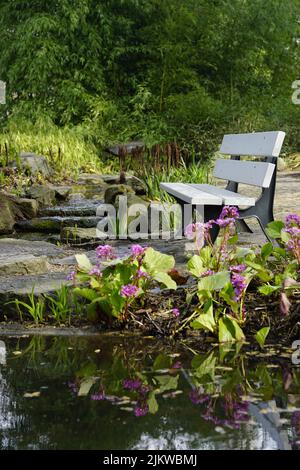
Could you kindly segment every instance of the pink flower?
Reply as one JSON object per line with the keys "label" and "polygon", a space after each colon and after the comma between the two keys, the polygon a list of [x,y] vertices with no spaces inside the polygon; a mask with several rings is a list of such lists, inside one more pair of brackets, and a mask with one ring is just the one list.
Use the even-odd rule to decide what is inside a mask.
{"label": "pink flower", "polygon": [[101,272],[99,268],[100,267],[94,266],[96,267],[93,267],[91,271],[90,270],[89,275],[92,275],[101,276]]}
{"label": "pink flower", "polygon": [[138,270],[136,274],[136,278],[139,279],[141,278],[150,279],[150,276],[146,272],[139,269]]}
{"label": "pink flower", "polygon": [[97,258],[98,256],[98,258],[107,260],[115,258],[114,249],[112,246],[108,245],[101,245],[96,248]]}
{"label": "pink flower", "polygon": [[245,264],[240,264],[242,265],[234,265],[229,268],[231,272],[236,273],[241,273],[245,271],[247,267]]}
{"label": "pink flower", "polygon": [[219,219],[235,219],[239,218],[239,212],[237,208],[233,206],[224,206],[221,213],[219,217]]}
{"label": "pink flower", "polygon": [[138,287],[132,284],[130,284],[123,286],[121,289],[121,296],[124,297],[135,297],[138,293],[140,290]]}
{"label": "pink flower", "polygon": [[141,388],[142,384],[141,380],[137,379],[124,379],[123,384],[123,388],[129,390],[137,390]]}
{"label": "pink flower", "polygon": [[144,248],[140,245],[136,244],[131,246],[131,255],[135,258],[142,256],[145,252],[146,248]]}
{"label": "pink flower", "polygon": [[147,415],[148,411],[149,413],[149,408],[147,404],[145,404],[139,405],[139,404],[135,407],[134,411],[134,415],[137,417],[141,417]]}
{"label": "pink flower", "polygon": [[74,270],[72,271],[67,275],[66,280],[70,281],[74,281],[76,276],[76,272]]}
{"label": "pink flower", "polygon": [[214,274],[215,274],[213,270],[210,269],[202,273],[200,277],[202,278],[210,276]]}
{"label": "pink flower", "polygon": [[244,277],[237,273],[235,273],[232,275],[231,282],[234,288],[234,299],[236,302],[240,300],[241,297],[247,286],[246,280]]}
{"label": "pink flower", "polygon": [[173,308],[172,311],[173,316],[176,318],[178,318],[180,316],[180,312],[178,308]]}

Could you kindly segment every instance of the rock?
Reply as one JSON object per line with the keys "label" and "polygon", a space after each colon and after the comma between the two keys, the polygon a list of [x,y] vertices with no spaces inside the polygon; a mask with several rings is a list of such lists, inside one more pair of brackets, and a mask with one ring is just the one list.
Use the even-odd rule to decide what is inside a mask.
{"label": "rock", "polygon": [[14,227],[22,231],[35,232],[60,233],[62,226],[74,227],[78,227],[87,228],[96,227],[98,222],[100,221],[100,217],[93,216],[87,217],[47,217],[35,218],[30,220],[26,220],[20,221]]}
{"label": "rock", "polygon": [[45,232],[47,233],[60,232],[61,226],[62,225],[61,221],[55,218],[32,218],[34,219],[20,221],[16,223],[15,228],[18,230],[29,232]]}
{"label": "rock", "polygon": [[37,200],[40,205],[45,206],[50,206],[55,202],[56,198],[56,194],[54,189],[49,185],[34,185],[28,190],[27,195],[31,198]]}
{"label": "rock", "polygon": [[85,198],[85,195],[82,193],[73,193],[75,194],[70,194],[67,199],[70,203],[73,203],[77,201],[81,200]]}
{"label": "rock", "polygon": [[277,168],[279,172],[283,171],[287,169],[287,165],[284,159],[280,157],[278,157],[277,162]]}
{"label": "rock", "polygon": [[63,201],[67,199],[70,194],[72,190],[72,187],[70,186],[60,186],[53,185],[49,186],[55,191],[55,196],[57,200],[61,200]]}
{"label": "rock", "polygon": [[[58,273],[46,273],[38,275],[15,276],[3,277],[0,284],[0,310],[1,308],[1,304],[3,305],[7,302],[17,299],[28,302],[29,295],[33,292],[36,297],[47,294],[48,295],[54,292],[65,284],[69,284],[66,280],[66,272],[60,272]],[[7,312],[15,312],[15,307],[12,303],[11,305],[6,305],[3,313],[7,314]]]}
{"label": "rock", "polygon": [[127,197],[127,207],[138,204],[138,205],[142,205],[148,208],[150,204],[150,202],[134,194],[128,193],[127,194],[117,195],[115,201],[115,206],[117,210],[119,207],[119,205],[120,197],[125,196]]}
{"label": "rock", "polygon": [[21,198],[13,198],[13,200],[17,205],[21,211],[24,217],[28,219],[36,217],[38,212],[39,206],[39,202],[33,199]]}
{"label": "rock", "polygon": [[117,175],[111,174],[105,174],[101,175],[105,183],[110,184],[118,184],[120,181],[120,174],[115,174]]}
{"label": "rock", "polygon": [[65,255],[65,251],[51,243],[40,241],[33,241],[21,240],[10,238],[4,238],[0,240],[0,264],[7,259],[12,256],[16,256],[31,255],[37,257],[42,256],[46,256],[51,259],[53,257],[57,257]]}
{"label": "rock", "polygon": [[114,204],[117,196],[122,195],[135,194],[134,190],[129,186],[128,185],[120,184],[121,185],[115,184],[117,185],[112,185],[106,189],[104,197],[105,203],[110,204]]}
{"label": "rock", "polygon": [[86,199],[81,199],[67,205],[63,205],[43,208],[43,209],[39,211],[39,215],[43,217],[53,217],[55,216],[66,217],[77,216],[75,217],[96,216],[97,207],[99,206],[99,201]]}
{"label": "rock", "polygon": [[79,184],[98,185],[105,185],[102,175],[98,174],[95,174],[83,173],[78,176],[78,182]]}
{"label": "rock", "polygon": [[141,180],[138,178],[134,176],[131,176],[126,178],[126,184],[131,187],[134,191],[136,195],[146,195],[148,191],[147,188],[146,184]]}
{"label": "rock", "polygon": [[10,166],[15,167],[19,167],[22,169],[26,170],[31,174],[36,174],[41,173],[43,176],[48,177],[52,175],[53,171],[50,166],[45,156],[39,155],[33,153],[21,152],[19,157],[17,161],[10,162]]}
{"label": "rock", "polygon": [[47,256],[42,256],[38,257],[28,254],[23,255],[18,255],[7,257],[6,255],[2,258],[0,254],[0,276],[18,275],[37,274],[45,273],[49,270],[47,262]]}
{"label": "rock", "polygon": [[61,242],[73,245],[78,245],[89,242],[94,242],[98,240],[102,241],[97,237],[96,228],[87,228],[67,227],[63,227],[61,231]]}
{"label": "rock", "polygon": [[12,232],[16,220],[24,218],[21,210],[13,199],[6,195],[0,193],[0,234],[8,234]]}

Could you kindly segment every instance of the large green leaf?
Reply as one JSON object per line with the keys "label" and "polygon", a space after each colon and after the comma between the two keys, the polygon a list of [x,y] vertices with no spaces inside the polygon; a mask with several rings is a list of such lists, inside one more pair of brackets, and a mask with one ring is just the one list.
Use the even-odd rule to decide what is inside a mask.
{"label": "large green leaf", "polygon": [[199,280],[198,285],[198,289],[201,290],[207,290],[211,291],[220,290],[229,282],[230,282],[230,275],[228,271],[223,271],[206,277],[205,277]]}
{"label": "large green leaf", "polygon": [[74,293],[88,300],[93,301],[99,296],[99,293],[98,293],[94,290],[90,288],[78,288],[78,287],[74,289]]}
{"label": "large green leaf", "polygon": [[191,327],[197,330],[198,329],[206,329],[212,332],[216,331],[215,330],[216,324],[214,317],[213,310],[213,301],[209,300],[206,305],[203,312],[191,323]]}
{"label": "large green leaf", "polygon": [[232,318],[228,316],[224,316],[219,319],[219,342],[221,343],[237,341],[241,341],[245,339],[244,333],[243,332],[237,322],[237,321]]}
{"label": "large green leaf", "polygon": [[175,290],[177,289],[177,285],[175,281],[166,273],[164,272],[159,272],[161,273],[157,273],[154,277],[154,280],[161,284],[164,284],[166,288]]}
{"label": "large green leaf", "polygon": [[87,396],[91,388],[95,383],[98,379],[93,377],[89,377],[89,378],[83,380],[81,384],[78,392],[78,396]]}
{"label": "large green leaf", "polygon": [[267,225],[266,232],[269,236],[270,237],[276,239],[280,239],[281,237],[281,232],[282,230],[285,226],[283,222],[281,221],[275,221],[271,222]]}
{"label": "large green leaf", "polygon": [[207,269],[203,267],[203,262],[200,256],[199,255],[195,255],[188,261],[187,266],[187,267],[189,271],[193,276],[198,277]]}
{"label": "large green leaf", "polygon": [[261,248],[261,255],[263,259],[267,259],[272,253],[274,248],[273,247],[272,243],[268,242]]}
{"label": "large green leaf", "polygon": [[88,257],[84,254],[77,254],[75,256],[78,266],[80,270],[86,272],[90,272],[90,271],[92,268],[93,267]]}
{"label": "large green leaf", "polygon": [[145,253],[143,263],[144,266],[149,275],[154,276],[158,273],[163,272],[167,273],[169,271],[173,269],[175,265],[175,261],[173,256],[164,254],[157,251],[152,248],[148,248]]}

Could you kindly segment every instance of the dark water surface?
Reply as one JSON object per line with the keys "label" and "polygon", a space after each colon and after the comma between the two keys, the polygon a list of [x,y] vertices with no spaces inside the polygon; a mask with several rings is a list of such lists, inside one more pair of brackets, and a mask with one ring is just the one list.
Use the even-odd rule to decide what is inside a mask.
{"label": "dark water surface", "polygon": [[256,352],[248,352],[238,345],[217,347],[209,353],[197,353],[197,348],[187,343],[170,344],[157,339],[115,335],[82,337],[0,337],[0,449],[145,449],[295,449],[300,448],[300,368],[292,365],[290,353],[277,351],[275,346],[265,349],[266,355]]}

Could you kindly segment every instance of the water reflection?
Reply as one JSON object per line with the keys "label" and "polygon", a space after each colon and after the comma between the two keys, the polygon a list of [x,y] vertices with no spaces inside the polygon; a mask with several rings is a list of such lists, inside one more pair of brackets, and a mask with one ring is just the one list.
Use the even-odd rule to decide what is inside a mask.
{"label": "water reflection", "polygon": [[241,350],[239,345],[232,347],[217,347],[208,353],[202,353],[188,343],[170,344],[150,338],[146,339],[129,336],[102,336],[72,338],[39,336],[3,339],[0,343],[0,444],[2,449],[22,448],[47,449],[213,449],[217,448],[250,449],[285,449],[300,448],[300,377],[299,368],[293,367],[288,359],[276,354],[275,348],[269,348],[264,358],[252,351]]}

